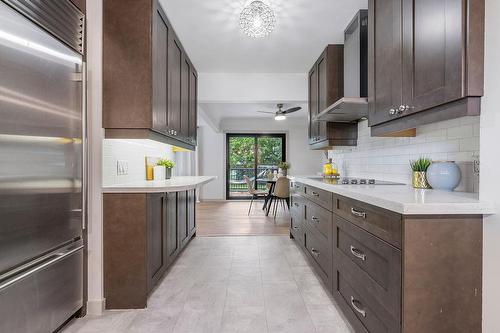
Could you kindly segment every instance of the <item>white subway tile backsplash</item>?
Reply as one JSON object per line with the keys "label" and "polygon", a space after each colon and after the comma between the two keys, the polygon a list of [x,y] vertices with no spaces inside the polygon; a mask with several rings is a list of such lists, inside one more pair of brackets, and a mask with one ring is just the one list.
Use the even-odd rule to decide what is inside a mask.
{"label": "white subway tile backsplash", "polygon": [[[151,140],[141,140],[103,139],[103,186],[131,182],[145,179],[145,156],[155,156],[175,160],[175,156],[172,150],[172,146]],[[118,175],[117,170],[117,161],[123,161],[127,163],[128,167],[128,171],[126,175]]]}
{"label": "white subway tile backsplash", "polygon": [[464,117],[422,126],[417,129],[417,136],[409,138],[387,138],[371,137],[367,121],[361,121],[358,125],[358,146],[350,148],[344,147],[329,151],[329,155],[339,166],[344,176],[351,176],[372,178],[407,183],[411,183],[411,171],[409,165],[410,160],[425,156],[437,161],[442,160],[452,160],[457,162],[461,168],[463,180],[457,190],[466,191],[477,191],[479,178],[473,175],[470,165],[473,160],[473,155],[479,153],[479,117]]}

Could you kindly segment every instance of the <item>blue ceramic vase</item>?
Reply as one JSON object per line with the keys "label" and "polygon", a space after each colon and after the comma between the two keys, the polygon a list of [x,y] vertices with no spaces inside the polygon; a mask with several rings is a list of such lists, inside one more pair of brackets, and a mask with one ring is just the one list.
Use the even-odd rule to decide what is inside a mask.
{"label": "blue ceramic vase", "polygon": [[458,186],[461,180],[461,172],[458,166],[455,162],[451,161],[444,162],[433,162],[427,170],[426,174],[427,180],[433,189],[441,190],[452,191]]}

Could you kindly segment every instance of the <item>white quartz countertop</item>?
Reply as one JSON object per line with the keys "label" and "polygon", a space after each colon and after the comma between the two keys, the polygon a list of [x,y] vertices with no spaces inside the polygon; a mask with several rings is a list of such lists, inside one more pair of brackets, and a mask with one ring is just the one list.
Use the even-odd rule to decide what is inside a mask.
{"label": "white quartz countertop", "polygon": [[115,184],[102,187],[102,193],[144,193],[167,192],[174,192],[190,190],[205,184],[217,178],[214,176],[180,176],[178,177],[173,177],[167,180],[153,181],[145,181],[147,180],[120,184]]}
{"label": "white quartz countertop", "polygon": [[312,186],[340,195],[360,201],[405,215],[436,215],[440,214],[449,215],[471,215],[482,214],[486,215],[495,213],[493,204],[488,202],[480,201],[477,193],[450,192],[430,189],[426,190],[416,189],[409,185],[333,185],[324,183],[319,179],[311,179],[305,176],[290,177],[290,179],[304,184]]}

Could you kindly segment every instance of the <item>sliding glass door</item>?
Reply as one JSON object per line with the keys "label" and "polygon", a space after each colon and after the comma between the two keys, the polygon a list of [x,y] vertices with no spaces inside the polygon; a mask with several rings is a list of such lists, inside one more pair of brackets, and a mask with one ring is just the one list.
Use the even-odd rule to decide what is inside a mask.
{"label": "sliding glass door", "polygon": [[266,183],[254,180],[266,178],[268,171],[273,172],[278,169],[278,164],[283,161],[286,161],[286,138],[285,134],[226,134],[226,199],[243,199],[250,198],[244,176],[250,177],[256,189],[266,189]]}

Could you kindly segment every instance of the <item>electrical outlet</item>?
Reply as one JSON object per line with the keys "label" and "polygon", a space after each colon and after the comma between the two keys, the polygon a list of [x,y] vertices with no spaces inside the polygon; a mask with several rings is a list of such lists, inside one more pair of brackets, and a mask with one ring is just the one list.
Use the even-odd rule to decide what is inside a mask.
{"label": "electrical outlet", "polygon": [[127,175],[128,173],[128,162],[123,160],[118,160],[117,163],[117,175]]}
{"label": "electrical outlet", "polygon": [[473,154],[473,173],[478,176],[479,176],[480,172],[480,159],[478,154]]}

